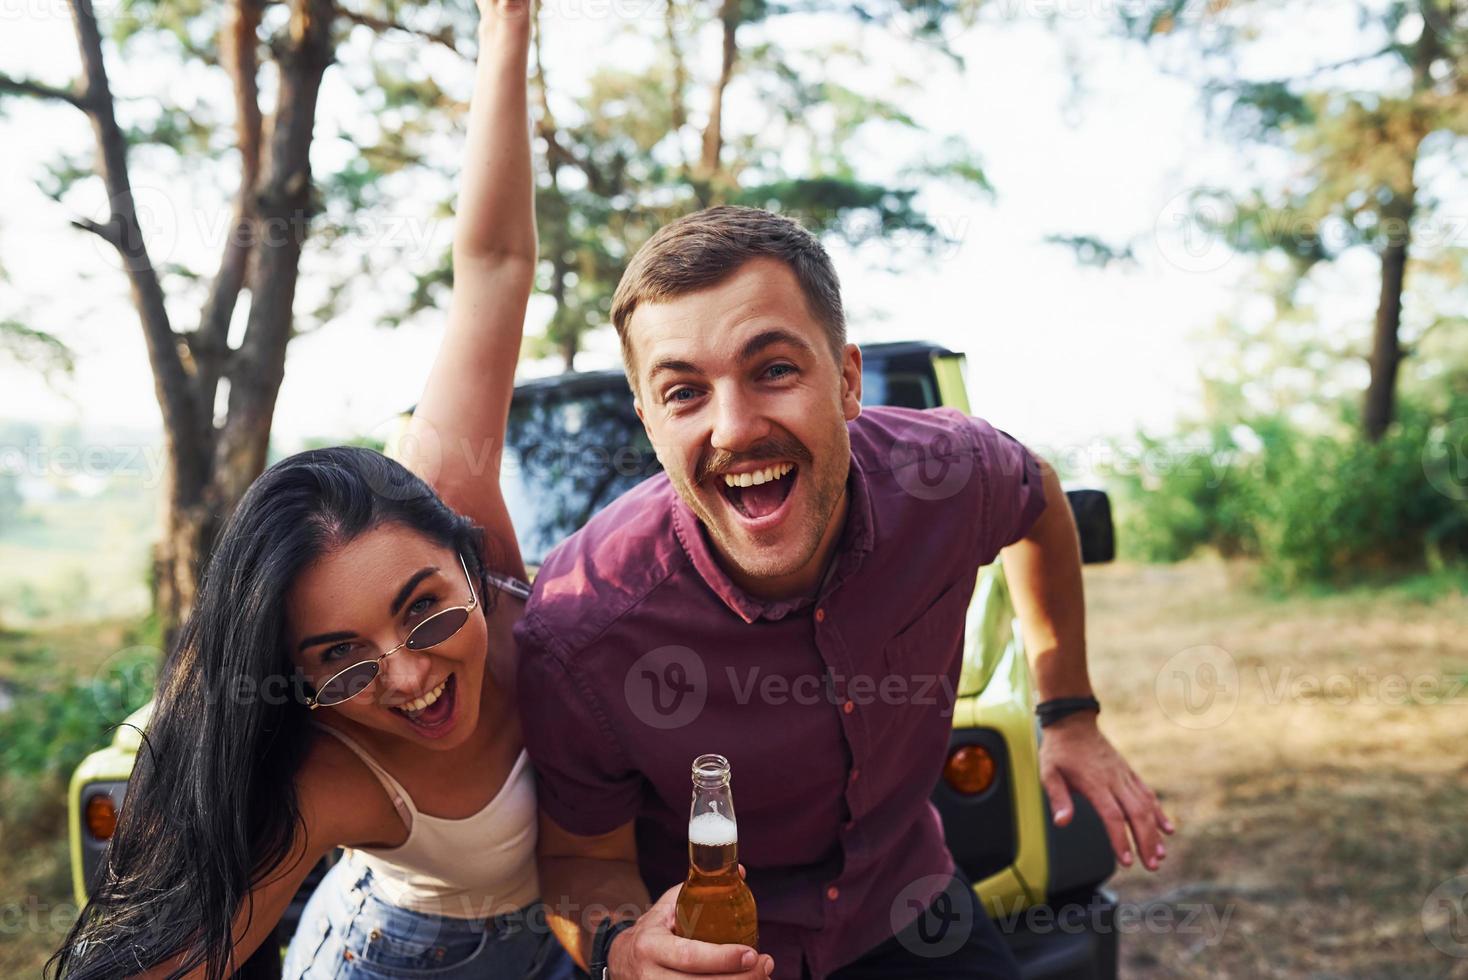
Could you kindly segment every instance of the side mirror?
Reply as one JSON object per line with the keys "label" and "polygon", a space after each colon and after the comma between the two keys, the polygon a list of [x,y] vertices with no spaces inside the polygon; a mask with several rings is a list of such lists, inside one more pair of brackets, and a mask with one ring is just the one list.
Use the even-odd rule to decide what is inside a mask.
{"label": "side mirror", "polygon": [[1083,564],[1111,562],[1115,557],[1114,529],[1109,498],[1105,491],[1093,489],[1079,489],[1065,491],[1078,528]]}

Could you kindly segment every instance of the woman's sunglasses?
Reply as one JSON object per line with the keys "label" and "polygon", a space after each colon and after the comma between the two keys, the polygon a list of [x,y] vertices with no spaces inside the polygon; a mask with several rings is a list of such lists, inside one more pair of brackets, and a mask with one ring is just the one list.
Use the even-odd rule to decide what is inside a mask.
{"label": "woman's sunglasses", "polygon": [[463,557],[458,556],[470,589],[470,600],[467,605],[451,607],[436,612],[414,627],[403,642],[374,659],[366,660],[351,665],[326,680],[306,702],[309,709],[339,705],[361,694],[380,675],[382,662],[393,653],[405,648],[415,651],[425,650],[443,642],[455,635],[468,620],[470,614],[477,606],[477,597],[472,580]]}

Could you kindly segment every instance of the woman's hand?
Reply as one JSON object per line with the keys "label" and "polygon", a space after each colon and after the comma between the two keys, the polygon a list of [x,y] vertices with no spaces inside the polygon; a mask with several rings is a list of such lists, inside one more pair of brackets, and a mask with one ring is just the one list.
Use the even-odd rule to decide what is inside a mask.
{"label": "woman's hand", "polygon": [[530,0],[476,0],[481,17],[481,23],[504,21],[523,22],[528,26],[530,21],[531,5]]}

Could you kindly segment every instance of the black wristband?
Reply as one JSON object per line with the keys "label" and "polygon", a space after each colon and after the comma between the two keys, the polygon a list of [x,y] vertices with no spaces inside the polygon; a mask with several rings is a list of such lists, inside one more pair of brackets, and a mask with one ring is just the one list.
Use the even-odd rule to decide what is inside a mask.
{"label": "black wristband", "polygon": [[1035,707],[1041,728],[1047,727],[1067,716],[1079,711],[1092,710],[1099,714],[1101,704],[1093,697],[1077,697],[1057,698],[1042,702]]}
{"label": "black wristband", "polygon": [[613,920],[608,916],[599,923],[593,937],[592,947],[588,967],[588,974],[592,980],[608,980],[608,960],[612,940],[622,932],[632,927],[636,921],[629,919]]}

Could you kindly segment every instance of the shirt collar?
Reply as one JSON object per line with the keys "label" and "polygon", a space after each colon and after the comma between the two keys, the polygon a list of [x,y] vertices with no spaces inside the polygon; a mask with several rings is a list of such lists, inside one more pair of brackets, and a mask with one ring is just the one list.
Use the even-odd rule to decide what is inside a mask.
{"label": "shirt collar", "polygon": [[706,528],[679,494],[673,494],[673,528],[678,539],[693,566],[708,587],[727,607],[748,624],[760,619],[775,621],[812,604],[816,598],[829,594],[859,566],[862,557],[871,550],[874,538],[871,502],[867,476],[853,452],[847,481],[848,503],[845,524],[817,595],[770,600],[753,596],[733,581],[720,564],[709,541]]}

